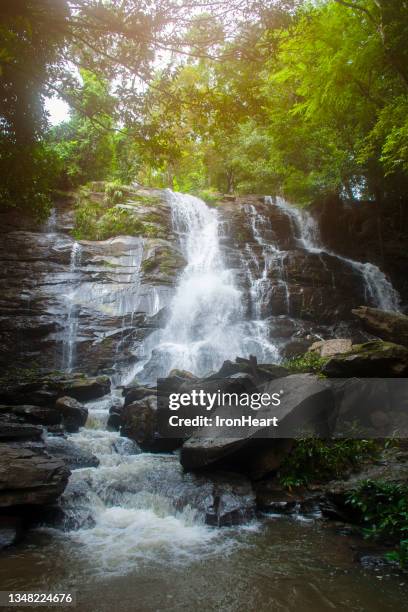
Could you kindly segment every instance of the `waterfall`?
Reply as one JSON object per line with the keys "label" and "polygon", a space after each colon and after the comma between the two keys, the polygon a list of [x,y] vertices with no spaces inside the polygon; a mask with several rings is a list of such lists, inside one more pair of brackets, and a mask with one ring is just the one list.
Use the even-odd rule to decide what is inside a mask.
{"label": "waterfall", "polygon": [[[289,313],[290,299],[290,294],[288,284],[285,278],[285,273],[284,260],[286,256],[286,251],[280,250],[278,246],[272,242],[264,239],[263,234],[260,230],[260,225],[263,230],[268,229],[269,223],[266,217],[257,211],[254,205],[250,204],[245,207],[249,220],[254,239],[260,250],[261,257],[255,253],[249,244],[246,244],[245,250],[250,262],[243,261],[249,277],[250,285],[251,304],[252,310],[256,318],[261,318],[263,305],[267,302],[269,296],[273,290],[272,282],[269,273],[274,268],[279,274],[278,284],[283,287],[286,300],[287,315]],[[255,268],[257,274],[252,273],[252,268]],[[260,260],[263,261],[263,266],[258,265]]]}
{"label": "waterfall", "polygon": [[369,262],[361,262],[345,257],[326,249],[320,242],[319,228],[316,221],[308,211],[289,205],[283,198],[278,197],[274,201],[271,196],[266,196],[266,202],[276,206],[285,212],[290,219],[296,237],[300,246],[306,250],[313,253],[325,253],[346,263],[361,276],[365,287],[366,299],[371,301],[374,306],[383,310],[390,311],[400,312],[400,296],[392,284],[378,266]]}
{"label": "waterfall", "polygon": [[177,236],[187,264],[179,280],[174,297],[170,305],[170,316],[165,329],[151,334],[143,348],[142,361],[127,377],[127,382],[136,375],[143,380],[154,380],[159,376],[166,376],[172,368],[186,369],[198,375],[203,375],[219,368],[224,360],[252,353],[262,360],[276,360],[278,353],[277,347],[268,339],[267,325],[261,320],[248,321],[245,316],[244,297],[236,282],[233,271],[226,266],[220,245],[223,227],[216,210],[208,207],[202,200],[194,196],[168,191],[167,196],[171,209],[173,230]]}
{"label": "waterfall", "polygon": [[[66,298],[67,309],[66,320],[63,341],[62,368],[70,373],[74,367],[75,349],[78,327],[78,315],[75,302],[76,294],[76,289],[75,286]],[[71,282],[76,283],[77,270],[81,260],[81,245],[77,242],[73,242],[70,257],[70,272]]]}

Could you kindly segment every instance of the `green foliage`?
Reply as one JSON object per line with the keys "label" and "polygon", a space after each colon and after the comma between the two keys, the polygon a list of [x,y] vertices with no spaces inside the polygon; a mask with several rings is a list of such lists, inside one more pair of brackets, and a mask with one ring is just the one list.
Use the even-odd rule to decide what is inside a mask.
{"label": "green foliage", "polygon": [[290,372],[295,373],[303,373],[312,372],[317,374],[321,374],[322,369],[329,359],[326,357],[322,357],[315,351],[310,351],[301,355],[288,359],[283,362],[283,367],[287,368]]}
{"label": "green foliage", "polygon": [[371,440],[343,439],[328,441],[312,437],[308,437],[296,441],[290,454],[284,459],[279,470],[279,479],[282,485],[289,488],[300,486],[306,486],[313,481],[323,482],[342,477],[368,457],[374,455],[377,449],[375,442]]}
{"label": "green foliage", "polygon": [[349,494],[347,503],[360,512],[362,521],[366,526],[364,530],[366,537],[399,540],[399,548],[386,556],[391,559],[397,561],[404,567],[408,567],[408,541],[406,537],[408,533],[408,485],[367,480],[360,484],[358,488]]}
{"label": "green foliage", "polygon": [[[75,225],[73,233],[74,237],[79,240],[104,240],[117,235],[140,235],[145,233],[145,225],[130,211],[120,208],[115,205],[109,208],[102,204],[93,200],[86,194],[79,198],[77,203],[75,215]],[[116,189],[111,194],[117,194]]]}

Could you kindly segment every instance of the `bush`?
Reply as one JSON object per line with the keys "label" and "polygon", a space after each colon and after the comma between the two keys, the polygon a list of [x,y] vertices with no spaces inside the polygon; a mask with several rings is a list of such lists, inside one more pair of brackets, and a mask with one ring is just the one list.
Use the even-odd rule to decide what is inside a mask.
{"label": "bush", "polygon": [[[144,223],[137,218],[132,211],[119,208],[115,206],[108,208],[96,201],[91,200],[87,194],[82,194],[77,203],[75,218],[74,237],[78,240],[104,240],[117,235],[140,235],[145,233],[149,233],[149,228],[146,228]],[[117,190],[113,190],[109,192],[114,195]]]}
{"label": "bush", "polygon": [[323,482],[342,477],[369,456],[374,455],[377,449],[376,443],[372,440],[345,439],[337,440],[324,440],[312,437],[296,440],[293,450],[282,462],[279,472],[279,480],[282,485],[288,488],[299,486],[306,486],[313,481]]}
{"label": "bush", "polygon": [[399,562],[402,567],[408,567],[408,524],[408,485],[367,480],[349,494],[347,503],[360,512],[362,521],[366,526],[363,531],[366,537],[387,539],[391,539],[399,542],[398,549],[388,554],[388,558]]}

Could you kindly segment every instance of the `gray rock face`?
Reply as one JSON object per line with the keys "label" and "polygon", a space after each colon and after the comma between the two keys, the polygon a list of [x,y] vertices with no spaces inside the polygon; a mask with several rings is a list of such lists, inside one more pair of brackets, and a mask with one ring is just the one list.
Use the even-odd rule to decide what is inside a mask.
{"label": "gray rock face", "polygon": [[389,312],[374,308],[370,308],[366,306],[362,306],[356,309],[351,312],[360,320],[364,328],[371,333],[378,336],[384,340],[408,347],[408,317],[400,313]]}
{"label": "gray rock face", "polygon": [[[199,429],[182,447],[180,459],[184,468],[189,470],[200,469],[213,464],[225,464],[245,467],[249,472],[254,471],[258,478],[279,466],[279,455],[284,456],[278,449],[280,437],[293,438],[296,431],[301,432],[306,429],[327,436],[333,427],[334,397],[329,383],[310,374],[298,374],[275,380],[263,386],[261,391],[272,394],[283,390],[281,405],[276,407],[263,407],[255,413],[258,419],[277,417],[279,424],[275,431],[262,425],[242,428],[233,428],[224,427]],[[225,410],[218,408],[215,414],[222,416]],[[231,412],[227,410],[227,415],[231,417]]]}
{"label": "gray rock face", "polygon": [[64,427],[68,432],[73,433],[78,431],[80,427],[85,426],[88,416],[88,409],[72,397],[65,396],[58,399],[55,406],[56,409],[62,416]]}
{"label": "gray rock face", "polygon": [[64,462],[49,455],[42,448],[31,448],[20,445],[6,444],[1,444],[0,463],[0,507],[7,507],[21,505],[43,505],[53,503],[65,489],[70,473]]}

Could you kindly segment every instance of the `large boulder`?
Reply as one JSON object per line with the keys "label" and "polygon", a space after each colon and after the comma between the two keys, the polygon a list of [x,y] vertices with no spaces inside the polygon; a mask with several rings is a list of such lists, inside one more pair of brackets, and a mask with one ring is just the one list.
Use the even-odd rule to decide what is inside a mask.
{"label": "large boulder", "polygon": [[64,428],[71,433],[78,432],[79,428],[85,425],[88,417],[88,409],[83,406],[82,404],[72,397],[65,396],[58,399],[55,405],[56,409],[62,415]]}
{"label": "large boulder", "polygon": [[80,401],[87,401],[100,398],[109,393],[111,385],[110,378],[107,376],[98,376],[94,378],[78,378],[66,383],[62,387],[61,392]]}
{"label": "large boulder", "polygon": [[400,313],[385,311],[376,308],[372,308],[365,306],[361,306],[351,311],[361,322],[364,328],[369,332],[385,340],[392,342],[408,347],[408,316],[404,315]]}
{"label": "large boulder", "polygon": [[70,473],[64,462],[51,456],[40,447],[36,448],[14,444],[1,444],[0,461],[0,507],[6,507],[24,505],[42,505],[54,503],[66,487]]}
{"label": "large boulder", "polygon": [[[268,472],[276,470],[285,455],[280,438],[291,438],[306,430],[324,436],[329,436],[334,426],[334,396],[329,382],[310,374],[296,374],[267,383],[262,388],[262,392],[271,394],[280,393],[282,400],[280,406],[262,407],[252,415],[259,420],[261,424],[244,427],[205,427],[198,430],[182,447],[180,460],[184,468],[188,470],[202,469],[214,464],[224,464],[251,473],[259,478]],[[262,419],[277,417],[279,425],[272,428],[262,424]],[[225,408],[218,408],[215,415],[224,416]],[[227,409],[226,416],[231,417],[231,410]],[[286,451],[290,450],[289,444]]]}
{"label": "large boulder", "polygon": [[322,368],[322,372],[330,377],[346,378],[355,376],[358,377],[384,378],[391,377],[404,377],[408,375],[408,349],[403,346],[388,342],[376,341],[372,341],[359,345],[353,345],[350,352],[332,357]]}
{"label": "large boulder", "polygon": [[121,435],[125,436],[135,441],[143,451],[154,452],[168,452],[176,449],[182,444],[179,439],[166,438],[162,437],[158,434],[158,418],[157,397],[153,394],[125,406],[121,414]]}

